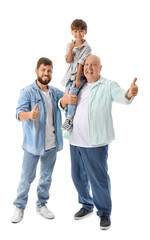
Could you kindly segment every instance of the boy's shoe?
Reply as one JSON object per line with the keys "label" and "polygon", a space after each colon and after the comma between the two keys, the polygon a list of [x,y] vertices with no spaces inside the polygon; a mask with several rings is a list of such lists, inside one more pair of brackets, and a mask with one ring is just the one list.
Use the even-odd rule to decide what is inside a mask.
{"label": "boy's shoe", "polygon": [[72,116],[69,115],[69,117],[68,115],[65,121],[62,125],[61,129],[64,130],[70,130],[72,127],[73,123]]}
{"label": "boy's shoe", "polygon": [[11,218],[11,222],[14,223],[18,223],[22,220],[24,213],[24,209],[18,208],[16,207],[13,217]]}
{"label": "boy's shoe", "polygon": [[38,213],[44,217],[45,218],[49,219],[53,219],[54,218],[54,214],[48,209],[46,205],[45,206],[39,207],[36,208],[37,213]]}
{"label": "boy's shoe", "polygon": [[82,208],[74,215],[74,219],[77,220],[82,219],[88,216],[94,212],[92,211],[90,211],[84,208]]}
{"label": "boy's shoe", "polygon": [[111,221],[109,216],[101,216],[100,219],[100,227],[102,230],[106,230],[110,228],[111,224]]}

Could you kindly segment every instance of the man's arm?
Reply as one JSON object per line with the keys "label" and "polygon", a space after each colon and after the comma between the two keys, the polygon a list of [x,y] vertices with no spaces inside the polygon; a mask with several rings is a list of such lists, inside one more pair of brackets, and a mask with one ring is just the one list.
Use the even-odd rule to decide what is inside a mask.
{"label": "man's arm", "polygon": [[34,108],[33,107],[32,111],[27,112],[23,111],[19,112],[18,117],[20,121],[27,121],[29,119],[36,120],[37,119],[39,115],[39,111],[37,110],[38,104],[36,104]]}
{"label": "man's arm", "polygon": [[112,101],[113,101],[123,104],[130,104],[132,101],[134,96],[136,96],[138,91],[138,87],[135,85],[136,79],[136,77],[130,87],[130,89],[126,91],[126,90],[120,88],[120,86],[115,82],[111,82],[110,87],[110,92]]}
{"label": "man's arm", "polygon": [[136,79],[135,77],[131,85],[129,90],[128,91],[126,96],[129,101],[132,97],[133,97],[137,95],[138,91],[138,86],[134,83],[137,81],[137,77]]}
{"label": "man's arm", "polygon": [[76,104],[77,102],[77,96],[75,95],[70,95],[69,93],[70,89],[68,87],[68,89],[64,96],[61,98],[60,103],[60,104],[63,109],[67,107],[68,104]]}

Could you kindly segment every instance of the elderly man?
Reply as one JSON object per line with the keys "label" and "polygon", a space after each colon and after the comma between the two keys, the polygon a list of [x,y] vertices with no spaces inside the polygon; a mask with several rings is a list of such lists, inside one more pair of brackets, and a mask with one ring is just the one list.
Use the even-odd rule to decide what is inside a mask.
{"label": "elderly man", "polygon": [[[108,229],[111,224],[110,218],[112,206],[110,188],[110,179],[107,171],[108,145],[115,138],[113,126],[112,116],[111,114],[112,102],[115,101],[119,103],[128,104],[132,102],[132,98],[137,95],[138,89],[135,83],[137,79],[135,78],[128,91],[122,90],[117,83],[113,82],[102,77],[100,74],[102,67],[100,60],[96,55],[89,55],[85,61],[84,70],[84,74],[87,79],[87,82],[79,94],[77,108],[73,122],[73,128],[69,138],[70,146],[72,170],[72,178],[78,193],[79,201],[82,205],[80,211],[75,214],[74,219],[81,219],[87,216],[93,212],[94,204],[98,210],[97,214],[100,218],[100,229]],[[90,185],[92,189],[93,198],[90,193]],[[66,105],[60,102],[63,109]]]}

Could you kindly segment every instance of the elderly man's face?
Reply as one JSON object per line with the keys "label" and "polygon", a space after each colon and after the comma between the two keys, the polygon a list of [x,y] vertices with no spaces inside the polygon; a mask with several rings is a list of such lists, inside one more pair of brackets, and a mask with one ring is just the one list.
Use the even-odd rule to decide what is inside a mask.
{"label": "elderly man's face", "polygon": [[102,66],[100,60],[97,56],[93,55],[89,55],[86,59],[85,61],[84,68],[84,74],[87,80],[87,82],[92,83],[97,81],[97,79],[98,81],[100,77],[100,73]]}

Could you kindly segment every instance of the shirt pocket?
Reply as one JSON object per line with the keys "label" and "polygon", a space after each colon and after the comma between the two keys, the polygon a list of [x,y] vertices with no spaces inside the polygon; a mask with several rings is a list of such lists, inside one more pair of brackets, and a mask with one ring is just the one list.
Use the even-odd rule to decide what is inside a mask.
{"label": "shirt pocket", "polygon": [[41,101],[41,99],[40,99],[35,96],[31,96],[31,102],[30,106],[31,110],[34,108],[37,103],[38,105],[38,106],[37,110],[40,111]]}

